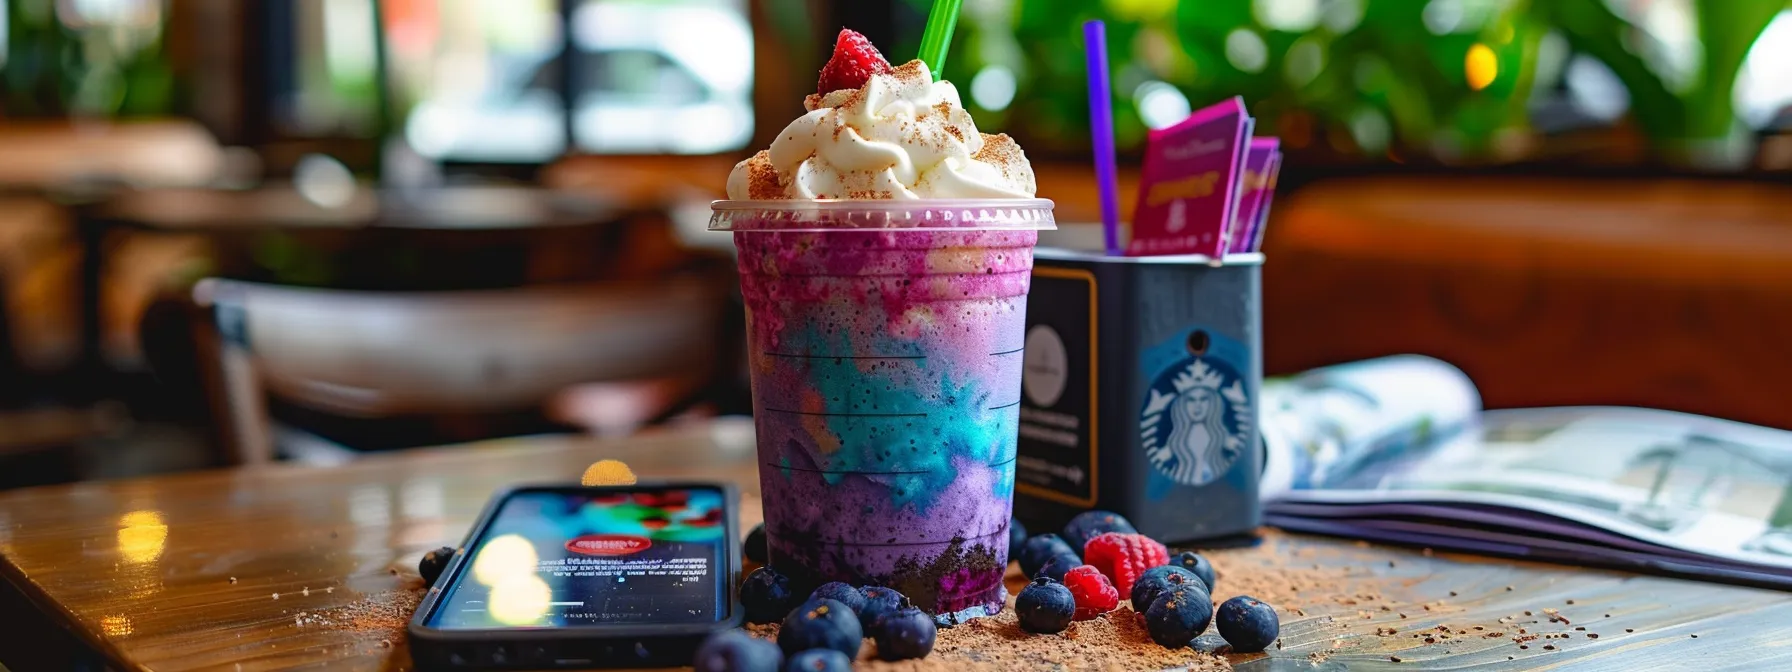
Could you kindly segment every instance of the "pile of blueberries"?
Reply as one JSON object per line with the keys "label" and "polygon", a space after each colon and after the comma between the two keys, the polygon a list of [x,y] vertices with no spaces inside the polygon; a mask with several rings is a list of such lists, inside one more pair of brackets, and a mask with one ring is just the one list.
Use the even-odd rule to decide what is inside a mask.
{"label": "pile of blueberries", "polygon": [[1133,611],[1144,615],[1147,630],[1154,641],[1171,649],[1187,646],[1213,622],[1234,653],[1262,652],[1279,636],[1279,618],[1272,606],[1249,596],[1236,596],[1219,605],[1216,613],[1211,595],[1217,581],[1210,561],[1195,552],[1183,552],[1171,559],[1161,544],[1136,533],[1132,525],[1117,513],[1090,510],[1073,518],[1061,534],[1045,534],[1029,537],[1016,520],[1011,526],[1011,553],[1019,560],[1023,572],[1034,579],[1017,595],[1016,610],[1021,628],[1034,633],[1055,633],[1066,629],[1072,620],[1086,620],[1116,607],[1118,592],[1127,591]]}
{"label": "pile of blueberries", "polygon": [[698,650],[692,667],[698,672],[830,672],[850,670],[864,638],[874,638],[878,657],[890,661],[925,658],[932,650],[938,633],[933,618],[914,606],[907,597],[890,588],[876,586],[854,587],[842,582],[825,583],[792,608],[794,601],[788,578],[764,566],[748,575],[740,587],[740,598],[750,623],[769,623],[783,618],[775,645],[734,629],[711,636]]}
{"label": "pile of blueberries", "polygon": [[[1050,634],[1064,631],[1072,621],[1095,619],[1117,608],[1124,592],[1133,611],[1142,614],[1151,639],[1167,648],[1187,647],[1212,624],[1235,653],[1262,652],[1279,637],[1279,619],[1273,606],[1248,596],[1236,596],[1216,606],[1211,596],[1217,581],[1211,562],[1194,551],[1170,556],[1163,544],[1139,534],[1126,518],[1109,511],[1088,511],[1073,518],[1060,534],[1029,535],[1020,521],[1010,521],[1010,554],[1032,580],[1017,596],[1015,605],[1020,628],[1031,633]],[[798,605],[786,577],[764,566],[746,577],[738,592],[750,623],[782,622],[776,644],[733,629],[713,635],[698,649],[693,668],[698,672],[825,672],[850,670],[863,638],[874,638],[878,657],[890,661],[923,658],[931,652],[937,636],[935,621],[895,590],[877,586],[856,587],[837,582],[821,586]],[[762,528],[755,528],[745,542],[747,559],[764,564],[766,543]]]}

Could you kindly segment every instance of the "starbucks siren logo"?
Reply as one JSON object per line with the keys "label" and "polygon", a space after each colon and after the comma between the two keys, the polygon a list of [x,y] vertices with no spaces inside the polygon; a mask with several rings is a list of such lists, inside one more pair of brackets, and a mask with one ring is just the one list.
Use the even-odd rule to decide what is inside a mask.
{"label": "starbucks siren logo", "polygon": [[1141,444],[1155,470],[1179,484],[1197,486],[1213,482],[1227,472],[1242,452],[1249,433],[1250,402],[1239,375],[1224,362],[1191,356],[1162,373],[1148,390],[1141,414]]}

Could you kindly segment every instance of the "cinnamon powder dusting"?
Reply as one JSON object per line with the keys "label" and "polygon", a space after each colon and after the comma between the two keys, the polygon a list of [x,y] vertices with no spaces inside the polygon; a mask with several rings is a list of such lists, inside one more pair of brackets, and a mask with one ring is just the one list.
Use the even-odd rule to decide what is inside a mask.
{"label": "cinnamon powder dusting", "polygon": [[784,188],[778,173],[771,163],[768,150],[761,150],[747,160],[748,195],[751,200],[770,200],[784,198]]}
{"label": "cinnamon powder dusting", "polygon": [[982,147],[971,157],[976,161],[992,165],[1001,169],[1006,173],[1011,166],[1026,164],[1024,152],[1009,135],[1002,134],[981,134],[984,141]]}

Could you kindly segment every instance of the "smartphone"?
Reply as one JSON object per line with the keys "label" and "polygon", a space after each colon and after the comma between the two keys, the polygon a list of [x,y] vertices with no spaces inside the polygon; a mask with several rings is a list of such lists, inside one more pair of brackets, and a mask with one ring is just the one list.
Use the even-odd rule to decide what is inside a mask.
{"label": "smartphone", "polygon": [[742,612],[734,593],[741,562],[736,512],[738,497],[732,486],[713,483],[648,483],[623,487],[521,486],[497,494],[477,521],[459,551],[423,599],[408,628],[414,662],[428,669],[644,667],[688,665],[700,641],[715,631],[739,626]]}

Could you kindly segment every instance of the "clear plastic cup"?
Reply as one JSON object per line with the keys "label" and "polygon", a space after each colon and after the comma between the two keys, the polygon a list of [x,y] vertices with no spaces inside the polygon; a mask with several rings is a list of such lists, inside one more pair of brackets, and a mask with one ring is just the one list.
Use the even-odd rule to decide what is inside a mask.
{"label": "clear plastic cup", "polygon": [[893,587],[942,620],[996,613],[1002,606],[1014,480],[1026,302],[1037,230],[1054,228],[1051,201],[1041,199],[903,201],[716,201],[709,228],[734,232],[747,317],[752,388],[770,564],[805,591],[828,580]]}

